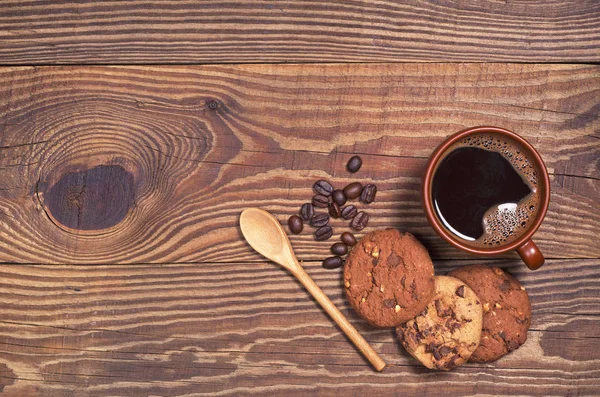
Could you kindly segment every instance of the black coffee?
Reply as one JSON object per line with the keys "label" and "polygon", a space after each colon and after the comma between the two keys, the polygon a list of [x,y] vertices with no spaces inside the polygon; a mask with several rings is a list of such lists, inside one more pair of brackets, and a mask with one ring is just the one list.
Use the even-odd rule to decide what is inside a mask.
{"label": "black coffee", "polygon": [[524,153],[524,149],[517,143],[502,136],[486,135],[476,135],[464,139],[448,149],[447,154],[440,162],[433,177],[431,194],[435,212],[447,229],[458,237],[474,245],[487,247],[505,244],[518,238],[534,218],[537,207],[537,173],[533,162]]}

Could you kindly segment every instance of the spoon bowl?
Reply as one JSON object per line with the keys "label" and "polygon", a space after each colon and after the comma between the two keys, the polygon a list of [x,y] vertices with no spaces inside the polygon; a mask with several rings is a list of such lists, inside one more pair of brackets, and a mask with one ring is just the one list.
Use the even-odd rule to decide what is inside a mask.
{"label": "spoon bowl", "polygon": [[256,208],[251,208],[243,211],[240,217],[240,227],[243,235],[252,248],[265,257],[287,269],[294,274],[300,267],[292,248],[289,240],[282,226],[269,212]]}

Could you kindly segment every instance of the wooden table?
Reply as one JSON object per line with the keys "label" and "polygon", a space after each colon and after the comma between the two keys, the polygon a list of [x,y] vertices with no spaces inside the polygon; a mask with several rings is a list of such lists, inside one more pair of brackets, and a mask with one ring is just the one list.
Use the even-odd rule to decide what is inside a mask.
{"label": "wooden table", "polygon": [[[600,66],[600,3],[596,1],[363,1],[247,1],[45,2],[12,0],[0,2],[0,243],[0,390],[6,396],[259,396],[490,395],[582,396],[600,394]],[[416,234],[430,250],[438,274],[468,263],[488,263],[508,269],[528,288],[533,307],[533,323],[525,346],[493,364],[469,364],[447,374],[426,370],[402,350],[389,329],[373,329],[349,309],[342,292],[340,272],[322,269],[320,263],[330,244],[314,241],[308,232],[290,238],[308,272],[389,364],[384,373],[375,373],[330,320],[286,272],[256,255],[242,239],[237,223],[241,209],[257,206],[273,212],[282,222],[310,197],[312,183],[322,177],[340,186],[354,180],[373,181],[380,187],[367,230],[392,226]],[[529,272],[514,254],[488,259],[469,256],[444,243],[427,224],[419,198],[420,180],[428,155],[449,134],[474,125],[497,125],[520,133],[539,149],[551,175],[553,201],[535,240],[548,259],[541,271]],[[345,163],[353,153],[362,155],[365,166],[354,177],[345,171]]]}

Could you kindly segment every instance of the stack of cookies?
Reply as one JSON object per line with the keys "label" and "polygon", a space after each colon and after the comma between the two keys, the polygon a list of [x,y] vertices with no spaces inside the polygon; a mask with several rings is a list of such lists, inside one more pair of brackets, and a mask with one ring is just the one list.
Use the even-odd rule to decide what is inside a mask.
{"label": "stack of cookies", "polygon": [[480,265],[464,266],[444,276],[435,276],[432,262],[426,249],[413,235],[393,229],[386,229],[367,234],[352,249],[344,266],[344,284],[347,298],[353,308],[370,324],[381,328],[395,327],[398,337],[405,349],[425,366],[432,369],[449,370],[469,361],[480,362],[491,362],[516,349],[525,342],[531,319],[531,309],[529,299],[524,287],[513,277],[499,268]]}

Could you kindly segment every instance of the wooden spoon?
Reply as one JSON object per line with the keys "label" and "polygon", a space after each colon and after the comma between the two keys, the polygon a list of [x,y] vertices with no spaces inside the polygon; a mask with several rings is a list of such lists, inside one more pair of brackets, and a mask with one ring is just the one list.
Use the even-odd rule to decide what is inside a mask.
{"label": "wooden spoon", "polygon": [[259,253],[290,271],[301,283],[369,361],[377,371],[382,371],[386,364],[367,342],[316,284],[304,270],[297,260],[285,231],[280,224],[269,212],[254,207],[243,211],[240,217],[240,225],[242,233],[250,245]]}

